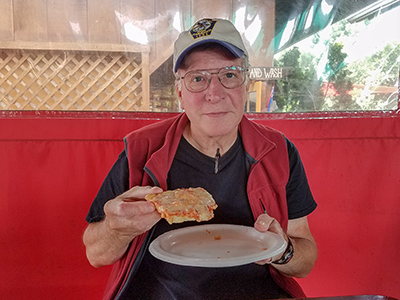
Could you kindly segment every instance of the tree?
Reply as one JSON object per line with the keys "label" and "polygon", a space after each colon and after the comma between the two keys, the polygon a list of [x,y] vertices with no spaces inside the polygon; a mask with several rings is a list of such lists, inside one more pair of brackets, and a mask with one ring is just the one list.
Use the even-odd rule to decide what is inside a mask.
{"label": "tree", "polygon": [[[273,62],[276,67],[289,67],[293,70],[284,80],[276,81],[274,98],[280,112],[321,111],[332,111],[392,109],[396,109],[398,105],[398,95],[396,89],[399,79],[400,53],[400,43],[390,43],[386,45],[372,55],[361,60],[348,64],[346,60],[348,56],[343,43],[354,42],[360,32],[369,26],[370,21],[358,24],[351,24],[344,20],[333,25],[330,36],[323,39],[324,34],[316,33],[310,39],[309,48],[302,47],[303,53],[299,47],[295,46],[280,54],[278,59]],[[383,93],[383,87],[389,87],[389,92]],[[320,63],[323,67],[323,72],[318,72]],[[319,47],[324,50],[313,51]]]}
{"label": "tree", "polygon": [[[347,67],[345,61],[347,54],[343,52],[343,43],[334,43],[329,46],[328,61],[325,67],[324,74],[328,80],[326,84],[324,95],[324,110],[353,110],[358,108],[356,104],[352,101],[352,97],[349,93],[353,88],[353,82],[350,76],[350,72]],[[332,85],[334,92],[329,102],[325,101],[331,86]]]}
{"label": "tree", "polygon": [[388,43],[381,50],[366,58],[351,65],[352,76],[357,79],[359,85],[364,87],[364,92],[361,93],[360,97],[356,100],[362,108],[366,110],[377,109],[388,110],[397,108],[398,96],[396,92],[380,93],[375,93],[374,90],[381,86],[394,87],[398,84],[399,78],[400,54],[400,43]]}
{"label": "tree", "polygon": [[287,78],[275,82],[275,86],[274,101],[276,101],[278,107],[278,111],[285,112],[295,112],[320,110],[322,106],[322,101],[321,83],[317,78],[315,67],[314,57],[309,54],[301,54],[298,47],[295,47],[283,54],[282,58],[275,61],[274,65],[277,67],[290,67],[291,71]]}

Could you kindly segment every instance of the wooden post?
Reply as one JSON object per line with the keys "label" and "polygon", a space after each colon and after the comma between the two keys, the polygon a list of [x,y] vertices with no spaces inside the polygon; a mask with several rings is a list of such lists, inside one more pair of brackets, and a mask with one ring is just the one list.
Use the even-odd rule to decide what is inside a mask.
{"label": "wooden post", "polygon": [[149,111],[150,109],[150,61],[149,52],[142,52],[142,110],[145,111]]}

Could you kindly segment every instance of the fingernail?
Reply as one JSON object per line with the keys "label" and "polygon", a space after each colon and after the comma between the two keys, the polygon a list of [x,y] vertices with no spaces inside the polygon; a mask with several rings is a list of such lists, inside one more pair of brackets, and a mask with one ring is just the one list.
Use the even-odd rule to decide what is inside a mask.
{"label": "fingernail", "polygon": [[144,208],[144,213],[149,213],[153,212],[155,208],[153,204],[149,203],[147,203],[147,204]]}
{"label": "fingernail", "polygon": [[259,226],[265,227],[263,228],[267,227],[267,223],[264,221],[260,221],[258,222]]}

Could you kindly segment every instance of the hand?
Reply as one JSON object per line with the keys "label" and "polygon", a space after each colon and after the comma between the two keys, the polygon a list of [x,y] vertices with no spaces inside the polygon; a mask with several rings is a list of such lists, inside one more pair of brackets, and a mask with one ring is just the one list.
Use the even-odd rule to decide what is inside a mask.
{"label": "hand", "polygon": [[86,254],[89,261],[94,267],[99,267],[112,264],[119,260],[125,253],[133,239],[137,236],[147,231],[159,221],[161,217],[159,213],[155,210],[153,203],[145,201],[144,198],[148,193],[159,193],[163,190],[158,187],[142,187],[136,186],[106,203],[104,207],[105,217],[102,221],[90,223],[86,229],[83,236],[83,241],[86,247]]}
{"label": "hand", "polygon": [[[308,221],[306,216],[301,218],[291,219],[288,222],[287,232],[284,232],[278,221],[266,214],[262,214],[257,219],[254,226],[258,230],[262,232],[269,231],[279,234],[287,241],[289,236],[294,248],[294,255],[288,264],[279,265],[274,263],[273,266],[277,271],[286,276],[292,277],[303,278],[307,276],[314,266],[317,256],[317,247],[314,239],[308,225]],[[266,264],[278,260],[282,255],[284,251],[283,251],[272,258],[256,262],[258,264]]]}
{"label": "hand", "polygon": [[[287,243],[288,239],[288,238],[286,234],[277,220],[271,217],[267,214],[261,214],[257,219],[254,225],[255,229],[261,232],[264,232],[269,231],[277,234],[283,237],[286,241]],[[260,265],[269,264],[278,259],[281,257],[282,253],[280,253],[275,256],[264,260],[255,262],[256,263]]]}
{"label": "hand", "polygon": [[111,230],[121,237],[126,237],[130,239],[147,231],[152,227],[160,220],[161,216],[156,210],[153,203],[144,200],[145,196],[150,193],[160,193],[164,190],[158,187],[144,187],[136,186],[106,203],[104,207],[105,215],[105,220]]}

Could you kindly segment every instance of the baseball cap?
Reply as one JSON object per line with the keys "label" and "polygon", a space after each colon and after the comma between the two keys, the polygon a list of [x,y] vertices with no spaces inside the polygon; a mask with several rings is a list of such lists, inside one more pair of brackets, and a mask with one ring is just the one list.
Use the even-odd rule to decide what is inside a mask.
{"label": "baseball cap", "polygon": [[248,58],[248,54],[240,34],[232,23],[228,20],[215,18],[214,19],[206,18],[198,21],[189,29],[187,31],[183,31],[175,42],[173,60],[174,72],[177,72],[179,66],[187,52],[197,46],[208,43],[217,43],[225,47],[237,57],[240,58],[245,54]]}

